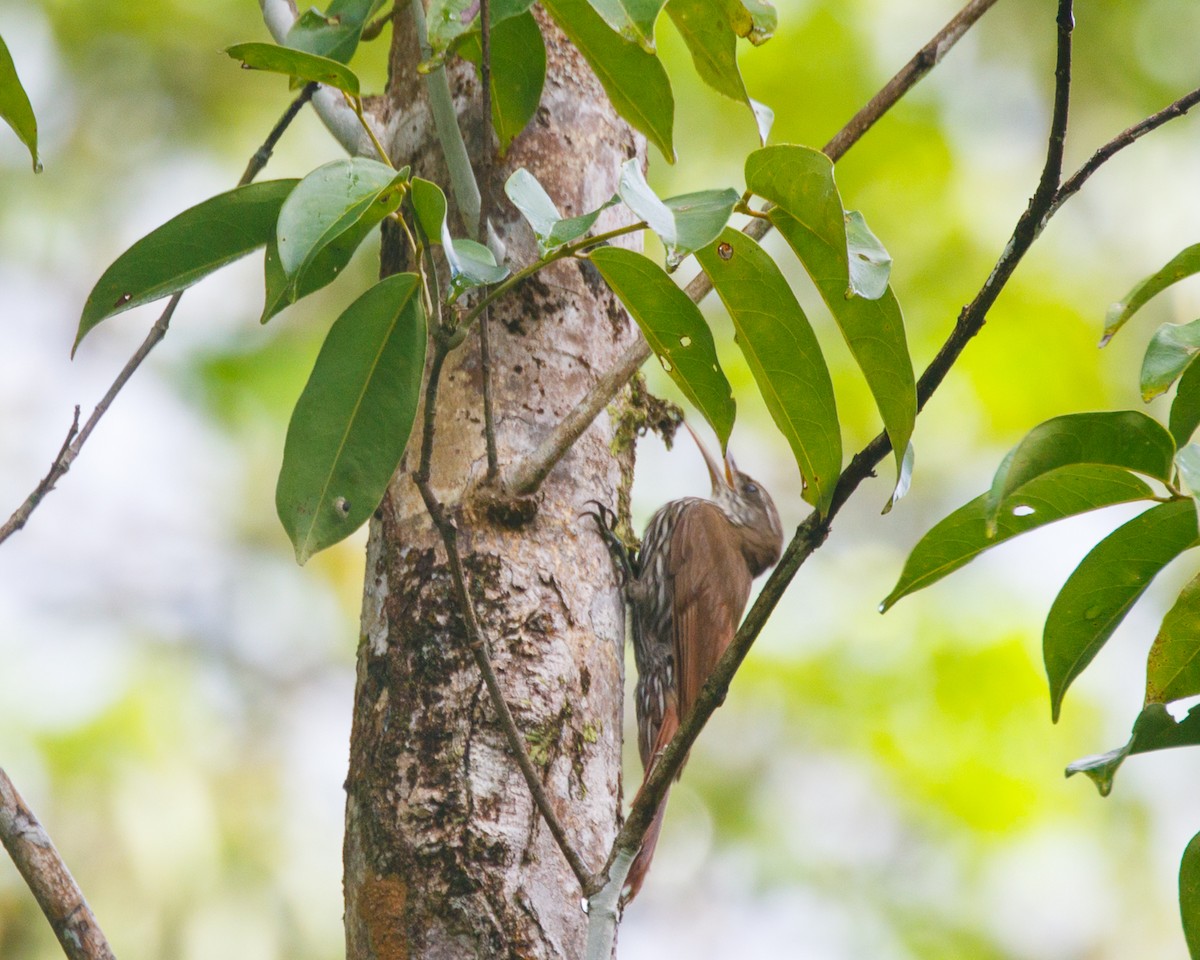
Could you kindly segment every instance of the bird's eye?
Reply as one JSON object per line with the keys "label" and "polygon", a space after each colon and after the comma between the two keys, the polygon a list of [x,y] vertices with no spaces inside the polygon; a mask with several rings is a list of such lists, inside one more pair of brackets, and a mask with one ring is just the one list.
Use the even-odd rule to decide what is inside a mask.
{"label": "bird's eye", "polygon": [[759,489],[755,483],[747,481],[745,484],[743,489],[746,494],[757,494]]}

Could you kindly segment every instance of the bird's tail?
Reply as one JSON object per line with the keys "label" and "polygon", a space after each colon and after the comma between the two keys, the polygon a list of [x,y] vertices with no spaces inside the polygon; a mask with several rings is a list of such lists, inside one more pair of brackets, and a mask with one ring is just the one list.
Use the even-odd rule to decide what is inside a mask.
{"label": "bird's tail", "polygon": [[[633,900],[639,892],[649,870],[663,821],[669,793],[665,793],[660,802],[643,840],[642,845],[632,864],[623,889],[621,899],[623,906]],[[656,764],[664,749],[673,737],[679,726],[678,714],[673,706],[668,706],[657,734],[650,761],[646,766],[643,784]]]}

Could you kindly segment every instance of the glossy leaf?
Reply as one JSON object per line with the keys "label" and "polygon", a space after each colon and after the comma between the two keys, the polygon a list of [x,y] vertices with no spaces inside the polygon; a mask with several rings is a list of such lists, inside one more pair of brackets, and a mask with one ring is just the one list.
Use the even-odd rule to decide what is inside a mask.
{"label": "glossy leaf", "polygon": [[[532,13],[527,12],[493,25],[491,31],[491,103],[493,127],[499,140],[501,157],[506,153],[510,144],[534,116],[539,106],[546,73],[546,52],[540,29]],[[478,31],[467,35],[456,49],[460,56],[479,67],[482,59],[481,39]]]}
{"label": "glossy leaf", "polygon": [[[446,54],[471,34],[478,35],[480,29],[479,0],[431,0],[426,14],[428,39],[433,57],[431,64],[423,65],[423,70],[440,63]],[[524,14],[532,5],[532,0],[492,0],[489,7],[489,20],[493,31],[507,19]]]}
{"label": "glossy leaf", "polygon": [[466,239],[454,239],[447,253],[447,257],[452,273],[451,285],[455,298],[468,288],[500,282],[507,277],[509,272],[505,267],[497,265],[494,255],[485,245]]}
{"label": "glossy leaf", "polygon": [[618,113],[657,146],[669,162],[674,163],[673,130],[674,102],[669,79],[658,57],[612,32],[585,0],[545,0],[543,5],[591,67]]}
{"label": "glossy leaf", "polygon": [[657,264],[640,254],[621,248],[608,246],[593,250],[588,257],[639,325],[649,344],[668,373],[689,400],[711,424],[724,451],[735,417],[735,405],[730,386],[718,362],[712,335],[699,309]]}
{"label": "glossy leaf", "polygon": [[543,255],[553,249],[581,238],[591,229],[602,212],[620,200],[615,196],[594,211],[575,217],[562,219],[560,211],[535,177],[524,168],[520,168],[510,176],[505,185],[506,194],[533,230],[538,243],[539,252]]}
{"label": "glossy leaf", "polygon": [[1044,628],[1043,655],[1049,681],[1053,720],[1057,721],[1065,693],[1071,683],[1094,658],[1163,566],[1197,542],[1197,514],[1191,501],[1177,500],[1154,506],[1117,529],[1093,548],[1069,577],[1053,603]]}
{"label": "glossy leaf", "polygon": [[666,0],[589,0],[590,5],[609,27],[624,39],[637,44],[649,54],[655,51],[654,24]]}
{"label": "glossy leaf", "polygon": [[1111,791],[1116,773],[1126,758],[1132,755],[1166,749],[1200,744],[1200,707],[1192,708],[1183,720],[1176,722],[1162,703],[1150,703],[1142,710],[1135,722],[1130,740],[1121,747],[1104,753],[1083,758],[1066,767],[1066,777],[1083,772],[1094,782],[1102,796],[1107,796]]}
{"label": "glossy leaf", "polygon": [[419,177],[413,177],[411,184],[411,202],[419,225],[429,243],[445,245],[448,238],[447,217],[448,204],[444,193],[437,184]]}
{"label": "glossy leaf", "polygon": [[668,269],[674,269],[683,258],[713,241],[723,230],[739,197],[735,190],[711,190],[678,196],[665,201],[661,200],[644,179],[639,161],[635,157],[622,164],[617,193],[623,202],[656,233],[666,248]]}
{"label": "glossy leaf", "polygon": [[1177,446],[1181,447],[1189,442],[1196,429],[1200,424],[1200,364],[1191,364],[1180,378],[1172,404],[1169,417],[1170,431]]}
{"label": "glossy leaf", "polygon": [[1181,859],[1179,878],[1179,900],[1182,924],[1190,958],[1200,960],[1200,832],[1188,843]]}
{"label": "glossy leaf", "polygon": [[249,42],[228,47],[225,52],[231,57],[241,61],[244,67],[288,75],[304,82],[313,81],[337,88],[355,97],[359,96],[360,86],[358,78],[350,68],[336,60],[303,51],[264,42]]}
{"label": "glossy leaf", "polygon": [[38,157],[38,134],[36,118],[26,92],[21,83],[9,50],[2,37],[0,37],[0,118],[11,127],[21,141],[30,151],[34,172],[41,172],[41,164]]}
{"label": "glossy leaf", "polygon": [[994,536],[989,536],[986,527],[986,494],[977,497],[942,520],[920,539],[908,558],[897,583],[880,608],[884,612],[902,597],[928,586],[963,566],[984,551],[1018,535],[1067,517],[1074,516],[1107,506],[1150,498],[1154,493],[1144,481],[1122,469],[1106,466],[1074,465],[1051,472],[1032,481],[1004,503]]}
{"label": "glossy leaf", "polygon": [[1140,376],[1142,399],[1147,402],[1164,393],[1187,369],[1200,351],[1200,320],[1185,324],[1162,324],[1151,338],[1144,356]]}
{"label": "glossy leaf", "polygon": [[1164,618],[1147,658],[1146,701],[1166,703],[1200,694],[1200,576],[1196,576],[1185,586]]}
{"label": "glossy leaf", "polygon": [[277,511],[301,564],[316,552],[336,543],[357,529],[376,509],[403,454],[416,413],[424,367],[426,328],[416,275],[400,274],[383,279],[351,304],[332,326],[290,420],[276,496]]}
{"label": "glossy leaf", "polygon": [[1171,285],[1200,271],[1200,243],[1186,248],[1169,261],[1163,268],[1140,282],[1121,300],[1111,305],[1108,311],[1101,346],[1105,345],[1120,328],[1148,301]]}
{"label": "glossy leaf", "polygon": [[1121,467],[1165,481],[1169,480],[1175,448],[1170,434],[1153,419],[1137,411],[1120,411],[1073,414],[1054,418],[1035,427],[1007,455],[997,471],[988,495],[988,523],[994,523],[1000,505],[1009,495],[1040,475],[1063,466],[1078,463],[1106,464]]}
{"label": "glossy leaf", "polygon": [[785,278],[773,261],[754,240],[739,231],[726,228],[717,242],[700,250],[696,256],[732,317],[738,343],[773,419],[789,442],[804,481],[804,497],[823,514],[828,511],[842,463],[841,437],[831,379],[816,336]]}
{"label": "glossy leaf", "polygon": [[132,245],[104,273],[90,293],[81,316],[74,348],[92,328],[108,317],[186,289],[210,273],[266,244],[274,235],[275,223],[285,199],[297,185],[297,180],[277,180],[250,184],[206,200],[182,213]]}
{"label": "glossy leaf", "polygon": [[364,27],[371,16],[383,6],[383,0],[332,0],[324,15],[312,7],[299,15],[285,38],[285,46],[328,58],[343,63],[348,63],[357,47]]}
{"label": "glossy leaf", "polygon": [[849,269],[849,289],[855,295],[870,300],[876,300],[883,296],[888,288],[892,258],[867,225],[861,213],[857,211],[850,211],[845,214]]}

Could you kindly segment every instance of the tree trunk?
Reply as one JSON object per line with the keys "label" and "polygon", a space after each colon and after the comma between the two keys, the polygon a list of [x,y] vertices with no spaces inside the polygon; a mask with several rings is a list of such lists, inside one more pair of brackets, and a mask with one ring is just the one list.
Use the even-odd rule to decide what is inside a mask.
{"label": "tree trunk", "polygon": [[[506,743],[466,641],[442,545],[410,477],[417,461],[418,431],[370,530],[349,771],[345,852],[346,929],[349,960],[370,958],[573,957],[582,955],[586,922],[578,883],[537,811]],[[594,870],[602,863],[619,821],[624,614],[607,551],[581,512],[588,497],[614,504],[632,469],[632,445],[614,443],[614,419],[601,415],[528,503],[500,506],[470,495],[486,471],[478,339],[474,333],[448,360],[441,380],[432,484],[458,526],[464,568],[501,685],[559,817],[584,861]],[[591,266],[567,260],[546,270],[493,308],[491,332],[497,440],[502,464],[524,455],[557,423],[635,335],[627,317]],[[537,117],[493,168],[490,217],[516,267],[537,257],[532,233],[503,197],[502,184],[511,171],[524,165],[541,181],[567,217],[595,208],[614,193],[620,162],[644,154],[644,144],[616,116],[590,70],[557,29],[543,17],[549,73]],[[445,166],[432,127],[410,19],[398,15],[385,113],[397,165],[412,163],[414,173],[447,184]],[[471,67],[451,66],[450,82],[472,158],[478,158],[483,140],[476,78]],[[385,237],[385,273],[396,269],[400,255]]]}

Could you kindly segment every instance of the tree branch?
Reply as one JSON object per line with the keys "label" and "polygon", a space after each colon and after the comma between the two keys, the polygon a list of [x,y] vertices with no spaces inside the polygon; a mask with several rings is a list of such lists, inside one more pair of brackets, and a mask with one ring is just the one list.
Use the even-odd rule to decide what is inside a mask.
{"label": "tree branch", "polygon": [[[0,544],[24,527],[32,513],[56,484],[68,471],[92,432],[126,383],[152,350],[165,335],[174,312],[182,296],[182,290],[172,296],[145,339],[119,373],[82,428],[79,428],[79,406],[75,408],[74,421],[58,454],[52,462],[48,472],[25,500],[0,528]],[[301,109],[313,96],[318,85],[310,82],[289,106],[250,160],[237,186],[243,186],[251,182],[265,166],[279,140]]]}
{"label": "tree branch", "polygon": [[34,814],[25,803],[4,770],[0,767],[0,840],[46,917],[66,956],[72,960],[115,960],[114,955],[86,900],[50,838]]}
{"label": "tree branch", "polygon": [[[534,492],[555,465],[651,354],[651,349],[639,332],[633,342],[610,372],[597,381],[575,407],[535,450],[503,474],[501,486],[512,495],[527,495]],[[861,109],[843,127],[822,149],[835,164],[893,106],[934,67],[968,30],[995,4],[998,0],[971,0]],[[700,271],[685,290],[694,303],[699,303],[713,289],[708,275]],[[742,231],[757,242],[772,229],[769,220],[754,218]]]}
{"label": "tree branch", "polygon": [[[491,208],[491,191],[493,139],[491,81],[491,31],[490,0],[480,0],[481,59],[480,68],[481,100],[481,129],[483,133],[483,149],[480,163],[481,217],[486,229]],[[496,480],[499,468],[494,415],[489,310],[485,307],[479,318],[480,363],[481,369],[485,442],[487,462],[486,480],[490,483]]]}

